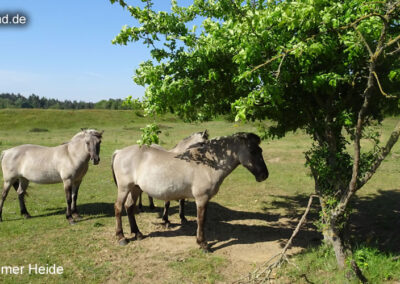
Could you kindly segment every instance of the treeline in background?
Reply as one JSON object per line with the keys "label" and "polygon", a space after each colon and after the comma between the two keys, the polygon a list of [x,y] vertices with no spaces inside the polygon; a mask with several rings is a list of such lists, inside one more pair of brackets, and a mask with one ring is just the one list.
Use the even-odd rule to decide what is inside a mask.
{"label": "treeline in background", "polygon": [[49,99],[44,97],[40,97],[34,94],[31,95],[27,98],[19,94],[9,93],[0,93],[0,109],[9,108],[27,108],[50,109],[106,109],[119,110],[130,109],[130,106],[124,104],[124,100],[118,99],[114,99],[102,100],[96,103],[80,101],[72,100],[66,100],[62,101],[55,99]]}

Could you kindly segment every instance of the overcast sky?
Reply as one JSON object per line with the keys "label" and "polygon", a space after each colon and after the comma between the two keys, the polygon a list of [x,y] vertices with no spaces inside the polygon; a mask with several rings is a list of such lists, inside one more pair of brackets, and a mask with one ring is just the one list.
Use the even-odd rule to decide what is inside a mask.
{"label": "overcast sky", "polygon": [[[26,17],[27,25],[0,25],[0,93],[8,92],[17,93],[27,96],[33,93],[41,97],[54,98],[62,100],[81,100],[95,102],[103,99],[116,98],[124,98],[130,95],[134,97],[141,97],[144,93],[144,88],[136,85],[132,80],[132,76],[139,63],[150,58],[149,51],[146,46],[139,43],[132,43],[127,46],[112,45],[111,41],[119,32],[124,24],[133,25],[134,21],[127,11],[117,4],[112,4],[107,0],[0,0],[0,18],[9,15],[9,20],[17,13]],[[170,0],[155,0],[157,9],[169,10]],[[129,4],[142,3],[138,0],[132,0]]]}

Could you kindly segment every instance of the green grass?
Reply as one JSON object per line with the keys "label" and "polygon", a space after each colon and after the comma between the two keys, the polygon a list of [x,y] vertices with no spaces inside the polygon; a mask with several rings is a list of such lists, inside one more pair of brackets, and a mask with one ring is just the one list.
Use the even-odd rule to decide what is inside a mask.
{"label": "green grass", "polygon": [[168,266],[172,268],[178,275],[178,280],[183,281],[190,278],[192,283],[214,283],[217,281],[222,281],[225,279],[217,271],[224,268],[226,261],[224,258],[205,253],[200,250],[193,250],[189,252],[189,256],[184,256],[172,262],[170,262]]}
{"label": "green grass", "polygon": [[[110,161],[113,151],[135,143],[140,137],[140,128],[155,120],[130,111],[88,110],[7,110],[0,110],[0,151],[25,143],[55,146],[67,141],[83,127],[104,129],[100,164],[96,166],[91,165],[79,191],[78,208],[85,219],[71,227],[65,219],[65,196],[62,184],[46,185],[29,184],[26,205],[33,218],[25,221],[20,215],[17,194],[11,190],[3,208],[3,221],[0,225],[0,267],[6,265],[18,266],[55,264],[64,268],[64,275],[0,275],[0,283],[70,283],[74,282],[95,283],[113,282],[126,283],[177,283],[207,283],[232,282],[249,272],[253,267],[261,262],[248,263],[232,257],[222,249],[206,255],[197,250],[194,234],[195,226],[195,208],[192,201],[187,204],[188,227],[178,233],[170,232],[157,226],[159,211],[140,213],[137,218],[138,225],[145,234],[156,232],[162,237],[155,235],[138,242],[133,242],[125,247],[119,247],[114,236],[115,221],[113,207],[116,196],[116,190],[110,170]],[[219,192],[211,201],[206,226],[206,236],[211,241],[233,243],[228,248],[244,245],[257,247],[265,242],[284,241],[294,225],[274,223],[268,219],[288,218],[291,224],[295,224],[307,201],[307,196],[313,192],[313,181],[304,165],[304,153],[312,143],[302,131],[286,135],[285,139],[262,142],[263,153],[271,176],[266,182],[256,183],[254,177],[241,165],[224,181]],[[391,255],[398,253],[398,209],[399,195],[400,148],[397,144],[372,181],[361,190],[355,206],[354,224],[358,223],[354,240],[367,244],[363,250],[367,256],[368,270],[365,275],[378,283],[386,281],[400,281],[400,276],[396,271],[399,261],[390,261]],[[194,132],[208,129],[211,137],[226,135],[241,131],[257,131],[253,124],[238,124],[220,120],[204,123],[184,123],[169,115],[155,118],[161,126],[160,144],[171,149],[178,141]],[[337,271],[332,253],[324,248],[307,250],[296,257],[296,264],[304,268],[301,274],[293,271],[281,278],[293,282],[305,283],[303,274],[319,283],[326,283],[324,277],[334,283],[342,283],[343,279]],[[307,248],[311,242],[304,231],[299,234],[298,247]],[[398,119],[386,119],[383,128],[385,138]],[[172,202],[170,222],[178,223],[177,202]],[[123,217],[124,232],[128,232],[128,221]],[[44,132],[30,131],[35,128],[49,130]],[[158,208],[163,205],[161,201],[155,201]],[[368,250],[375,247],[380,250]],[[372,267],[377,267],[373,273]]]}
{"label": "green grass", "polygon": [[[315,283],[359,283],[354,276],[349,279],[345,275],[353,274],[348,263],[345,271],[339,271],[337,267],[334,253],[332,249],[322,244],[322,246],[311,248],[297,256],[293,259],[295,266],[287,263],[279,272],[278,276],[286,279],[292,283],[298,282],[302,283],[308,281]],[[354,253],[354,257],[364,276],[368,279],[369,283],[386,283],[395,282],[400,279],[400,261],[396,261],[395,256],[391,254],[384,253],[373,247],[360,247],[355,249]]]}

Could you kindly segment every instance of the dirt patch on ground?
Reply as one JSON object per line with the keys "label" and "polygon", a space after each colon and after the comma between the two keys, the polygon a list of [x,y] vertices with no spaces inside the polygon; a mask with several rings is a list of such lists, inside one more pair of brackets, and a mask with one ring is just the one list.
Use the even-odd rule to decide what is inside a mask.
{"label": "dirt patch on ground", "polygon": [[[269,259],[279,253],[292,233],[294,228],[297,223],[298,217],[289,218],[285,216],[267,214],[256,212],[247,212],[226,208],[216,203],[210,203],[205,229],[206,237],[210,244],[213,256],[221,257],[225,260],[224,265],[217,272],[223,276],[221,282],[230,283],[235,281],[249,273]],[[138,257],[135,266],[135,279],[140,279],[140,283],[149,283],[155,280],[165,283],[173,282],[174,276],[167,263],[183,261],[188,257],[188,252],[198,250],[198,246],[195,241],[196,221],[194,214],[189,214],[187,223],[182,226],[176,213],[170,217],[171,225],[168,229],[161,224],[154,214],[144,212],[138,215],[137,219],[142,232],[148,236],[140,241],[133,241],[126,246]],[[289,254],[297,253],[317,240],[319,236],[312,227],[306,226],[300,233],[289,252]],[[122,221],[127,225],[127,217]]]}

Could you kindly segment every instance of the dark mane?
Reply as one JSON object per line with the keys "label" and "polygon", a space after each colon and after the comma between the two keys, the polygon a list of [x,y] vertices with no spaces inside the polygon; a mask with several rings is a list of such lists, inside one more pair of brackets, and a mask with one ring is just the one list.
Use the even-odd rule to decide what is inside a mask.
{"label": "dark mane", "polygon": [[204,164],[209,166],[215,169],[223,169],[224,165],[220,165],[220,159],[225,159],[229,155],[227,149],[233,144],[245,144],[249,147],[257,147],[261,141],[260,137],[253,133],[240,132],[229,136],[216,137],[216,138],[202,142],[197,143],[191,146],[184,152],[175,157],[187,161],[194,161],[199,164]]}
{"label": "dark mane", "polygon": [[240,143],[245,141],[249,141],[258,145],[260,144],[261,140],[261,138],[257,135],[253,133],[241,132],[239,132],[229,136],[224,136],[218,137],[191,145],[188,149],[189,150],[191,149],[205,147],[213,145],[222,143],[226,141],[232,140],[236,143]]}

